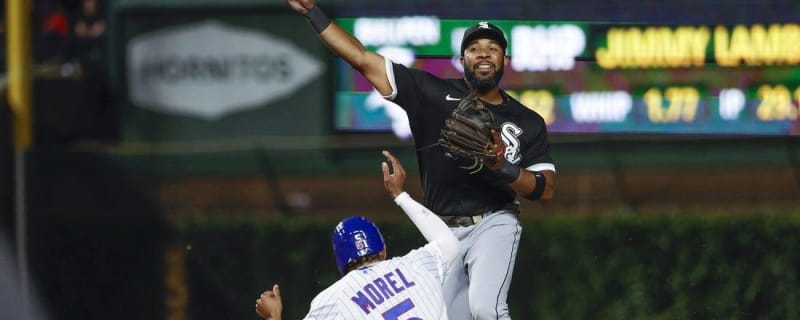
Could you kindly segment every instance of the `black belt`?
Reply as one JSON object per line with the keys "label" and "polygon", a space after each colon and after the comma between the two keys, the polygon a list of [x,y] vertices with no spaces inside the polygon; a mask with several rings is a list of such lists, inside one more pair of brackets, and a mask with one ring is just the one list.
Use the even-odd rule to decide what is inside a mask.
{"label": "black belt", "polygon": [[492,212],[488,213],[469,216],[439,216],[445,223],[449,227],[465,227],[473,225],[478,223],[487,215]]}
{"label": "black belt", "polygon": [[477,214],[468,216],[439,216],[445,223],[449,227],[465,227],[477,224],[478,223],[489,215],[495,213],[503,211],[508,211],[519,214],[519,207],[517,203],[507,204],[504,208],[497,210],[492,210],[481,214]]}

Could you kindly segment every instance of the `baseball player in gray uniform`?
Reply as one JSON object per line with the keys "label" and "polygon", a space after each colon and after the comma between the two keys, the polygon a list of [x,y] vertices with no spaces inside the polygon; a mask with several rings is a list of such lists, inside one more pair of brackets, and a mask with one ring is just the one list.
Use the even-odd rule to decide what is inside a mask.
{"label": "baseball player in gray uniform", "polygon": [[[458,241],[443,222],[437,216],[414,200],[403,190],[406,174],[400,162],[388,152],[383,151],[392,168],[385,162],[381,163],[386,191],[403,210],[430,243],[403,256],[387,260],[384,240],[377,227],[365,217],[356,216],[343,219],[334,229],[332,239],[337,265],[343,277],[316,296],[305,319],[353,320],[358,319],[448,319],[442,288],[447,273],[458,254]],[[265,292],[256,300],[256,313],[265,319],[281,320],[282,306],[280,289],[276,283],[272,289]]]}
{"label": "baseball player in gray uniform", "polygon": [[[467,29],[462,38],[460,60],[464,69],[464,78],[446,79],[393,62],[374,52],[367,51],[360,42],[337,25],[311,0],[286,0],[292,9],[305,17],[330,49],[364,76],[382,96],[403,108],[408,116],[419,163],[425,206],[440,216],[460,241],[460,256],[445,284],[444,293],[451,319],[510,319],[506,300],[512,277],[521,232],[517,197],[547,203],[554,197],[555,167],[550,155],[547,130],[542,116],[520,103],[498,87],[509,58],[505,55],[508,44],[503,30],[488,22],[480,22]],[[459,160],[438,143],[445,123],[462,98],[476,95],[498,122],[504,151],[499,154],[496,163],[503,165],[474,172],[465,171]]]}

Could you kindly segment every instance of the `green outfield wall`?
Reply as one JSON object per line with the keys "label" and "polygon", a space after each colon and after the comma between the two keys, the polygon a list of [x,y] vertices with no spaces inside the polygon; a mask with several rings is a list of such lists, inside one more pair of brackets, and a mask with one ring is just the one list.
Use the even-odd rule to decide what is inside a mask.
{"label": "green outfield wall", "polygon": [[[800,316],[798,287],[798,215],[765,215],[719,216],[694,216],[590,217],[556,217],[525,221],[509,300],[512,318],[522,319],[796,319]],[[252,316],[252,300],[274,283],[280,283],[284,302],[284,313],[287,318],[301,318],[314,295],[338,279],[330,248],[329,237],[333,221],[325,222],[296,219],[271,221],[198,219],[179,223],[173,242],[178,249],[187,269],[184,279],[189,298],[185,307],[192,319],[245,318]],[[423,239],[408,222],[396,219],[381,223],[391,257],[423,244]]]}

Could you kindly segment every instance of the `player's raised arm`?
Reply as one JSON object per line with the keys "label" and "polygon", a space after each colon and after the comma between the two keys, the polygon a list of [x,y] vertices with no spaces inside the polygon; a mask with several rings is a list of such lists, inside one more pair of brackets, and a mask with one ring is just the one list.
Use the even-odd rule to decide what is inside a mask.
{"label": "player's raised arm", "polygon": [[382,151],[389,163],[385,162],[382,163],[382,169],[384,180],[384,184],[386,191],[403,210],[417,227],[426,239],[430,242],[435,242],[439,247],[445,260],[450,264],[457,257],[458,251],[458,240],[452,233],[444,222],[435,214],[409,196],[404,190],[404,186],[406,178],[406,173],[403,166],[397,158],[387,151]]}
{"label": "player's raised arm", "polygon": [[378,92],[385,96],[390,95],[392,91],[391,85],[387,77],[384,57],[378,54],[367,50],[356,38],[349,34],[336,24],[315,4],[313,0],[286,0],[287,4],[296,12],[304,16],[319,34],[323,42],[337,55],[349,63],[352,67],[363,75],[373,86]]}

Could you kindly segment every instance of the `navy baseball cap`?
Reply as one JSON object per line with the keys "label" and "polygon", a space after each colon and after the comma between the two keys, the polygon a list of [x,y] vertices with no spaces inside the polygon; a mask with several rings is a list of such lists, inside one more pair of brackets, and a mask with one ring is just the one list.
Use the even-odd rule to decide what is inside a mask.
{"label": "navy baseball cap", "polygon": [[507,46],[507,42],[503,30],[493,24],[483,21],[484,22],[479,22],[465,30],[461,44],[461,55],[463,55],[465,49],[471,42],[477,39],[490,39],[498,42],[505,52]]}

